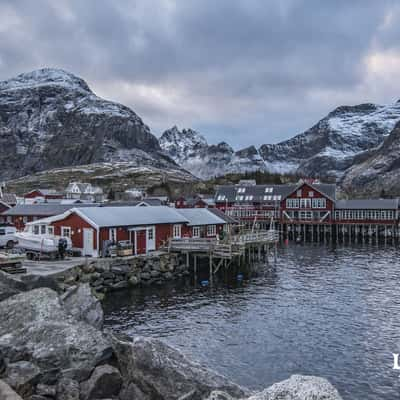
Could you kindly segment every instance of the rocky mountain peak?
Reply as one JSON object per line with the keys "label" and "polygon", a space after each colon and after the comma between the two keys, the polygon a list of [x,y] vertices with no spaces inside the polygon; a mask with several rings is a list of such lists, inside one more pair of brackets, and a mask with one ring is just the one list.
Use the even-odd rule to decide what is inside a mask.
{"label": "rocky mountain peak", "polygon": [[21,89],[32,89],[44,86],[59,86],[73,90],[79,90],[91,94],[92,92],[85,81],[71,73],[61,69],[51,68],[44,68],[21,74],[0,83],[0,91],[16,90]]}

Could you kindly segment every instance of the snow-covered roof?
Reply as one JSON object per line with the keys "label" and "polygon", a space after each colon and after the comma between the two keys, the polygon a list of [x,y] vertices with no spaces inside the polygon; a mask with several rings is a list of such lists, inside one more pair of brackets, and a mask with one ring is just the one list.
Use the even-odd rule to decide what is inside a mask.
{"label": "snow-covered roof", "polygon": [[72,208],[67,214],[75,212],[91,224],[98,227],[138,226],[145,225],[179,223],[187,223],[188,221],[182,214],[178,213],[175,209],[165,206],[137,207],[128,207],[107,207],[85,208]]}
{"label": "snow-covered roof", "polygon": [[360,210],[371,209],[390,209],[397,210],[399,206],[399,199],[355,199],[353,200],[338,200],[335,205],[335,209],[356,209]]}
{"label": "snow-covered roof", "polygon": [[226,221],[208,210],[207,208],[186,208],[182,209],[176,209],[183,217],[189,221],[188,225],[191,226],[212,225],[221,224],[226,224]]}

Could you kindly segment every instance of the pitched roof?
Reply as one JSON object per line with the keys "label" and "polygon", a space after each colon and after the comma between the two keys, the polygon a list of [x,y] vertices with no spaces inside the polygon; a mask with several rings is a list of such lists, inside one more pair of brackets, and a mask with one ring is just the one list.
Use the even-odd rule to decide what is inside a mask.
{"label": "pitched roof", "polygon": [[392,209],[396,210],[399,206],[399,199],[356,199],[352,200],[338,200],[335,204],[335,209]]}
{"label": "pitched roof", "polygon": [[68,214],[75,212],[90,223],[98,227],[138,226],[145,225],[179,223],[185,223],[189,221],[174,209],[166,206],[136,207],[123,206],[121,207],[114,207],[74,208],[69,211]]}
{"label": "pitched roof", "polygon": [[[324,184],[318,183],[312,184],[305,182],[294,184],[264,185],[255,185],[251,186],[241,185],[230,185],[218,186],[215,197],[216,202],[239,202],[236,199],[237,196],[243,196],[242,202],[250,201],[253,202],[261,202],[282,200],[283,199],[295,191],[303,185],[306,184],[335,201],[336,193],[336,184]],[[245,200],[246,196],[253,196],[251,200]],[[218,196],[226,196],[223,200]],[[238,192],[240,188],[243,192]]]}
{"label": "pitched roof", "polygon": [[[39,204],[18,204],[10,209],[4,212],[3,215],[8,216],[42,216],[44,217],[57,215],[65,212],[76,206],[76,204],[43,203]],[[78,206],[80,207],[98,207],[98,204],[93,203],[91,204],[84,204]]]}
{"label": "pitched roof", "polygon": [[182,208],[177,210],[183,217],[189,221],[188,224],[190,226],[212,225],[219,224],[226,224],[226,221],[214,213],[210,212],[208,208]]}
{"label": "pitched roof", "polygon": [[[298,186],[295,184],[283,184],[281,185],[255,185],[251,186],[239,185],[230,185],[218,186],[215,197],[216,202],[236,202],[236,195],[242,195],[245,199],[245,196],[253,196],[251,202],[265,202],[264,196],[272,196],[271,201],[275,195],[279,197],[275,197],[275,201],[280,199],[282,199],[292,192]],[[221,200],[219,196],[225,196],[225,200]],[[244,192],[239,192],[240,188]],[[241,201],[245,201],[244,199]]]}
{"label": "pitched roof", "polygon": [[40,189],[35,189],[28,192],[24,195],[27,195],[34,192],[38,191],[39,192],[45,196],[52,195],[57,195],[59,196],[63,194],[54,189],[44,189],[38,188]]}
{"label": "pitched roof", "polygon": [[224,213],[224,212],[217,208],[208,208],[208,211],[214,214],[225,221],[226,223],[233,224],[238,223],[239,221],[228,215]]}

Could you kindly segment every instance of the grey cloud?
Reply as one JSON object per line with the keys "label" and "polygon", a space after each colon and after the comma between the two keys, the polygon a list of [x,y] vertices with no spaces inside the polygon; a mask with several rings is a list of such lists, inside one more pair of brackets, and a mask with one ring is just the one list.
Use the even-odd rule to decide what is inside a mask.
{"label": "grey cloud", "polygon": [[[335,101],[353,101],[352,92],[361,85],[365,76],[365,59],[372,47],[396,48],[399,39],[396,22],[389,30],[381,30],[388,13],[392,12],[396,20],[400,15],[394,1],[357,0],[353,1],[341,0],[323,2],[316,0],[186,0],[182,1],[162,0],[85,0],[46,0],[0,0],[0,25],[2,21],[1,9],[17,16],[20,22],[0,32],[0,79],[5,79],[21,72],[44,66],[56,66],[69,70],[87,80],[93,89],[131,106],[156,132],[160,132],[172,123],[202,128],[211,141],[224,140],[237,146],[281,140],[300,132],[337,105]],[[178,96],[177,100],[160,104],[139,96],[135,89],[122,95],[121,87],[123,83],[138,87],[158,88],[164,96]],[[327,94],[322,102],[315,94],[320,92],[335,93],[330,102]],[[375,100],[360,97],[359,102]]]}

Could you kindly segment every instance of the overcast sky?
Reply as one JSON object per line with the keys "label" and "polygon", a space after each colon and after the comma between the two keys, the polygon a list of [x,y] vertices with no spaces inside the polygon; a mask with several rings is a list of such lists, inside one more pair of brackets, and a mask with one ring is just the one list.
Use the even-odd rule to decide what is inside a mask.
{"label": "overcast sky", "polygon": [[212,144],[223,140],[238,148],[252,144],[275,143],[295,135],[308,128],[338,105],[367,102],[392,103],[400,97],[400,1],[380,0],[156,0],[0,0],[0,80],[12,77],[20,73],[43,67],[57,67],[65,69],[85,79],[95,93],[105,98],[117,101],[131,107],[157,135],[173,125],[198,129]]}

